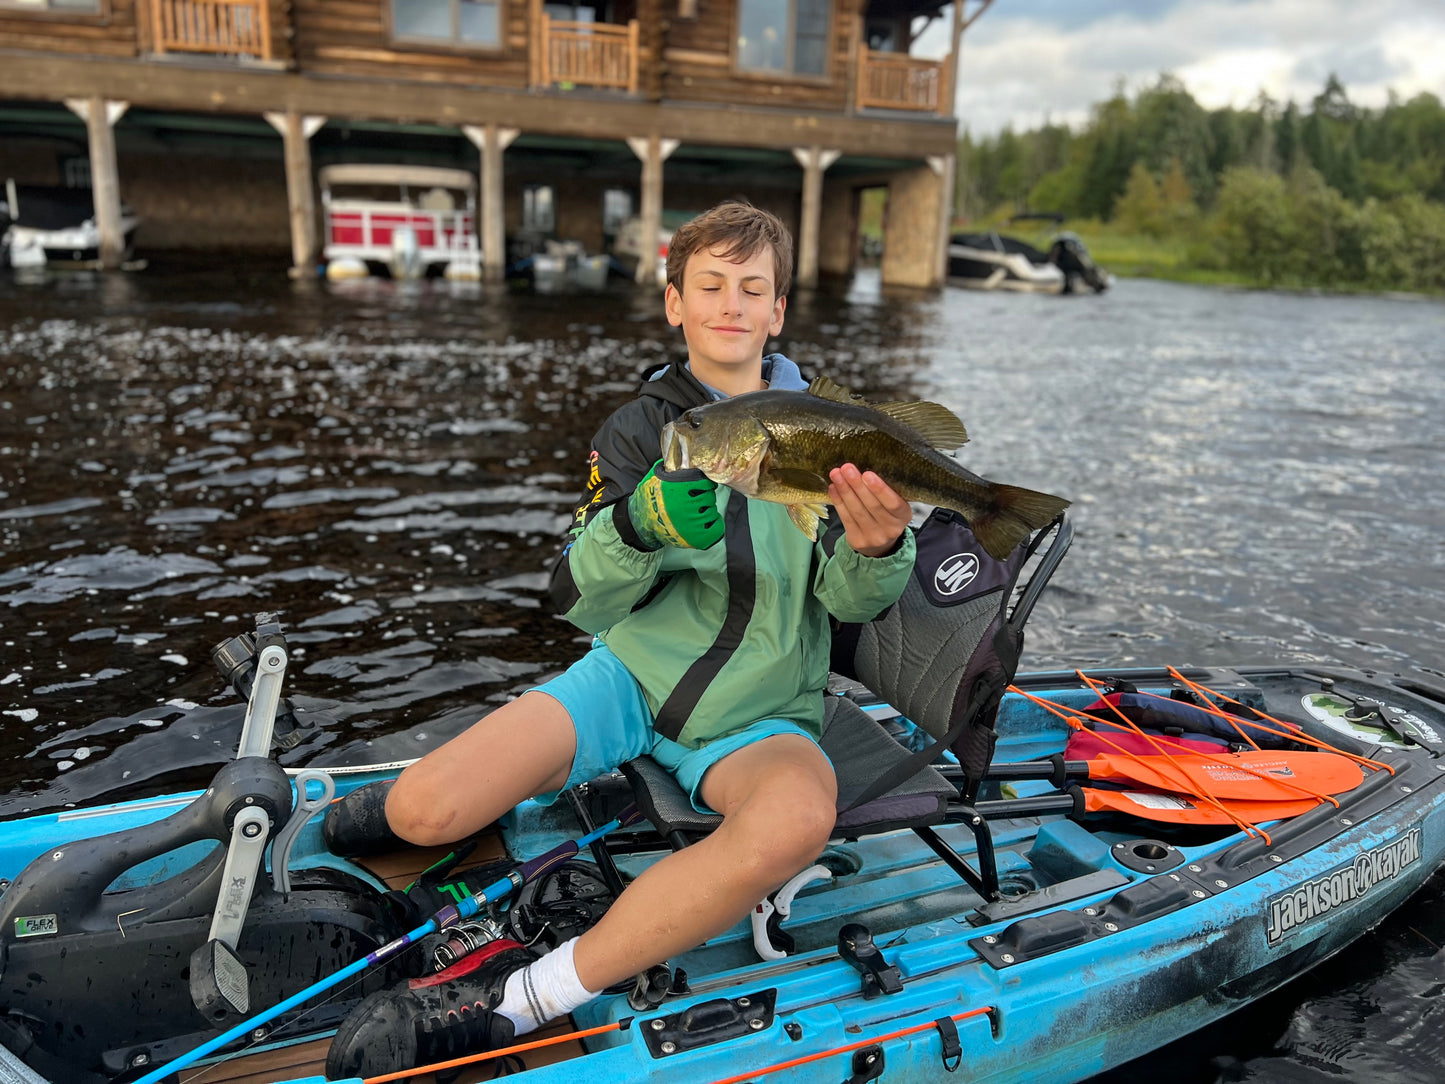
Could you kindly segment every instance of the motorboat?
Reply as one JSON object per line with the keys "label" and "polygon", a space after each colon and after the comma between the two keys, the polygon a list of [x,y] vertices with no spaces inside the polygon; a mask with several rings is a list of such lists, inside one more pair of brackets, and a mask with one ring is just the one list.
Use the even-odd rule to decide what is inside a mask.
{"label": "motorboat", "polygon": [[[1113,277],[1096,265],[1082,240],[1072,231],[1061,231],[1051,239],[1046,252],[1019,238],[992,231],[953,234],[948,247],[948,283],[974,289],[1059,294],[1081,292],[1086,289],[1098,293],[1108,289]],[[1013,219],[1044,217],[1056,223],[1063,221],[1061,215],[1029,215]]]}
{"label": "motorboat", "polygon": [[[923,547],[901,601],[875,621],[838,630],[822,740],[839,775],[840,810],[832,844],[732,930],[663,963],[534,1034],[444,1065],[465,1084],[508,1070],[531,1084],[657,1080],[699,1081],[941,1079],[960,1066],[975,1081],[1076,1081],[1123,1063],[1245,1007],[1349,945],[1398,907],[1445,862],[1445,685],[1420,677],[1293,662],[1013,673],[1024,621],[1070,541],[1063,517],[999,564],[952,526]],[[254,631],[220,642],[212,656],[237,693],[237,754],[205,789],[0,822],[0,1070],[27,1084],[157,1084],[194,1065],[206,1081],[321,1082],[332,1033],[366,993],[444,972],[505,941],[546,950],[593,924],[630,880],[716,827],[644,756],[544,807],[529,801],[461,847],[393,849],[358,860],[328,849],[322,816],[337,798],[391,781],[406,764],[324,761],[283,769],[271,754],[320,722],[282,696],[289,651],[277,616],[258,614]],[[968,587],[959,607],[938,602]]]}
{"label": "motorboat", "polygon": [[[90,189],[55,186],[21,185],[10,179],[5,184],[0,205],[0,264],[18,268],[50,265],[93,265],[99,260],[100,234],[95,218],[93,195]],[[123,241],[122,260],[131,258],[134,237],[141,220],[123,203],[120,222]]]}
{"label": "motorboat", "polygon": [[438,275],[457,280],[476,280],[481,278],[481,250],[476,231],[476,178],[466,170],[424,166],[373,164],[338,164],[324,167],[319,173],[324,219],[324,258],[327,279],[342,280],[379,274],[402,280]]}
{"label": "motorboat", "polygon": [[510,270],[513,275],[530,278],[538,292],[549,293],[564,292],[575,289],[596,290],[604,288],[613,272],[623,273],[612,257],[606,254],[588,254],[581,242],[545,239],[531,252],[514,263]]}

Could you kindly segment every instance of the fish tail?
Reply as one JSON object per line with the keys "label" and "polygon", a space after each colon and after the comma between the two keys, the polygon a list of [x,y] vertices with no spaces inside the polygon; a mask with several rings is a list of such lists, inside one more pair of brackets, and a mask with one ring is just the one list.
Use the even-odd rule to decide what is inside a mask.
{"label": "fish tail", "polygon": [[1048,494],[1015,486],[994,484],[989,510],[982,515],[970,518],[970,525],[975,536],[989,554],[996,559],[1003,559],[1034,531],[1047,525],[1069,506],[1070,501]]}

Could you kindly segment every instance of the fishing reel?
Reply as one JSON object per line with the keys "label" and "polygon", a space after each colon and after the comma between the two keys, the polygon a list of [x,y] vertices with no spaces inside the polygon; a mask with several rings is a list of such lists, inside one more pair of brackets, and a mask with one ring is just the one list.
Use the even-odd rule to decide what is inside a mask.
{"label": "fishing reel", "polygon": [[[427,967],[432,973],[443,971],[466,956],[501,938],[548,951],[592,928],[616,899],[595,864],[572,859],[525,884],[510,905],[492,904],[472,918],[423,939],[422,947]],[[444,882],[414,884],[403,904],[409,923],[455,899],[457,891],[470,895],[471,888],[457,877],[464,877],[473,882],[489,880],[496,871],[513,868],[514,863],[498,863],[490,866],[449,875]]]}

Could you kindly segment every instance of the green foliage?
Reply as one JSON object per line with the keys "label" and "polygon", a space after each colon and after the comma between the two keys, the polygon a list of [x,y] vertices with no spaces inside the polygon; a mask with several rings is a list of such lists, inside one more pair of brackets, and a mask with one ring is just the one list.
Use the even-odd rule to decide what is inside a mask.
{"label": "green foliage", "polygon": [[1132,167],[1124,193],[1117,202],[1115,209],[1115,220],[1128,229],[1154,237],[1161,237],[1167,229],[1164,199],[1158,183],[1143,161],[1136,161]]}
{"label": "green foliage", "polygon": [[1440,290],[1445,281],[1445,108],[1437,96],[1423,93],[1376,110],[1357,107],[1335,75],[1307,105],[1277,104],[1262,93],[1249,108],[1204,111],[1177,78],[1166,74],[1131,98],[1121,88],[1093,108],[1089,121],[1078,131],[1056,125],[974,141],[966,134],[961,142],[957,209],[964,219],[1052,210],[1093,222],[1125,252],[1147,252],[1133,267],[1166,267],[1170,274],[1228,275],[1252,282]]}

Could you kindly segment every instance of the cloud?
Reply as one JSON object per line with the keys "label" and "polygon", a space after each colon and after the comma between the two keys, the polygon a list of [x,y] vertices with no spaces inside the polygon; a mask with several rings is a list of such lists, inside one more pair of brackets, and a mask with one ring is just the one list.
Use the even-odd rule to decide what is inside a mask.
{"label": "cloud", "polygon": [[[1120,80],[1130,93],[1154,82],[1162,71],[1175,73],[1206,108],[1246,107],[1263,91],[1278,101],[1306,102],[1318,94],[1330,72],[1337,73],[1355,103],[1378,108],[1392,89],[1403,97],[1445,87],[1445,5],[1438,0],[1378,0],[1367,5],[1348,0],[1177,0],[1082,3],[1077,0],[1006,0],[993,6],[964,36],[957,107],[961,125],[977,135],[994,134],[1008,124],[1021,131],[1049,120],[1077,125],[1086,120],[1091,106],[1109,97]],[[935,57],[948,50],[948,18],[931,23],[914,52]]]}

